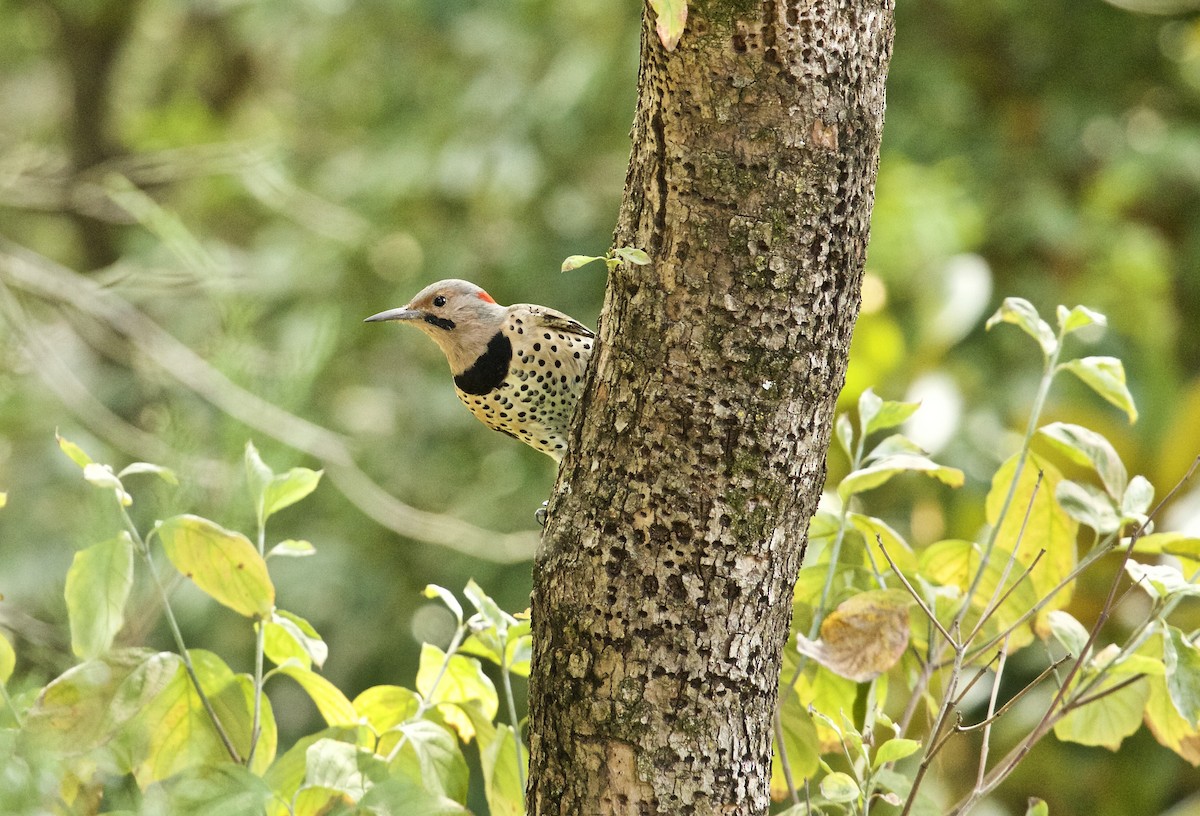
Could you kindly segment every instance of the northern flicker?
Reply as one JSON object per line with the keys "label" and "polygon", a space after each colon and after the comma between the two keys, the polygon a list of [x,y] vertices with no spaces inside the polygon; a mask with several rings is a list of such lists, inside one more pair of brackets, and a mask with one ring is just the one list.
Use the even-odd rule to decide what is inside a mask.
{"label": "northern flicker", "polygon": [[584,374],[594,346],[594,333],[579,322],[555,310],[531,304],[499,305],[486,291],[468,281],[452,279],[435,282],[418,293],[408,305],[369,316],[365,322],[399,320],[418,328],[436,342],[449,362],[457,396],[478,419],[490,428],[507,434],[560,461],[566,452],[568,429],[582,389]]}

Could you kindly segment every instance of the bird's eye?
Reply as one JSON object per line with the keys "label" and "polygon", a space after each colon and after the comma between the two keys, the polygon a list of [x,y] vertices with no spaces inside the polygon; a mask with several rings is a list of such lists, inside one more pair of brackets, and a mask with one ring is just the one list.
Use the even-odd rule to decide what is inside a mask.
{"label": "bird's eye", "polygon": [[439,308],[444,306],[446,302],[446,297],[439,295],[432,300],[434,306]]}

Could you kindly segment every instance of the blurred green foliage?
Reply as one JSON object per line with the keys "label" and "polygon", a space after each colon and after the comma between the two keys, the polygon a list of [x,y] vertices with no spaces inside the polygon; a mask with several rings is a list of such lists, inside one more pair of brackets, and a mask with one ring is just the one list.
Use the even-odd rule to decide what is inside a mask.
{"label": "blurred green foliage", "polygon": [[[440,277],[469,277],[503,302],[542,301],[593,324],[604,289],[599,265],[560,276],[562,258],[606,251],[620,198],[635,91],[639,5],[566,0],[359,0],[0,0],[0,488],[9,494],[0,522],[0,625],[14,634],[30,686],[59,673],[69,652],[61,583],[76,550],[95,543],[91,530],[113,528],[112,510],[77,482],[53,441],[56,427],[108,462],[148,459],[175,467],[191,487],[136,506],[139,525],[192,507],[231,527],[250,528],[254,515],[228,468],[250,437],[273,462],[323,466],[278,428],[249,427],[204,398],[115,326],[14,279],[14,256],[60,264],[133,304],[243,389],[342,436],[360,467],[399,500],[497,531],[526,531],[554,476],[548,459],[485,430],[456,402],[440,354],[420,337],[359,322]],[[1063,390],[1046,414],[1103,431],[1130,467],[1166,491],[1200,449],[1200,34],[1194,1],[1108,4],[1099,0],[901,0],[863,308],[842,405],[850,408],[868,385],[890,398],[924,398],[909,435],[967,472],[968,486],[949,498],[923,483],[873,507],[918,545],[975,523],[988,476],[1011,450],[1039,375],[1014,332],[983,340],[983,321],[1005,294],[1027,297],[1047,313],[1056,302],[1082,303],[1109,314],[1110,330],[1092,352],[1123,357],[1142,418],[1132,427],[1119,412]],[[282,604],[302,597],[307,616],[335,648],[324,670],[346,692],[414,674],[421,640],[445,641],[455,622],[419,592],[428,583],[460,587],[472,575],[511,611],[527,604],[529,563],[502,564],[396,536],[347,500],[334,483],[280,521],[279,536],[312,539],[319,551],[301,571],[283,562],[274,576]],[[1054,744],[1040,747],[1024,772],[1054,778],[1051,812],[1101,814],[1157,811],[1196,787],[1197,775],[1174,760],[1134,768],[1136,750],[1115,755]],[[183,589],[176,594],[188,642],[249,659],[253,646],[222,615]],[[282,742],[310,727],[317,713],[301,701],[277,707]],[[1172,529],[1200,523],[1200,492],[1175,502]]]}

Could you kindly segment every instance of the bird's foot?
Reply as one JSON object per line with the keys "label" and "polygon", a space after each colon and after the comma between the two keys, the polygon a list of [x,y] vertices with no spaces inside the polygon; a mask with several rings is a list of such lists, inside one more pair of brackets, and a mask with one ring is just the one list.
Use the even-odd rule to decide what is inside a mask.
{"label": "bird's foot", "polygon": [[541,506],[535,511],[535,519],[539,526],[544,528],[547,522],[548,500],[542,502]]}

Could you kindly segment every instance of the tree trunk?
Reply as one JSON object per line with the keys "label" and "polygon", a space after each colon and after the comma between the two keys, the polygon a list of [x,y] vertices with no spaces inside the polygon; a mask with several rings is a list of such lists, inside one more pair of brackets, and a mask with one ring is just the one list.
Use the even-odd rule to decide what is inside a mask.
{"label": "tree trunk", "polygon": [[892,44],[892,0],[767,0],[755,3],[692,0],[687,29],[676,50],[666,53],[646,12],[632,153],[614,245],[644,248],[653,258],[649,266],[623,265],[611,275],[573,445],[560,474],[534,575],[530,814],[762,814],[768,806],[772,717],[791,611],[791,594],[825,473],[824,459],[858,305],[884,108],[884,80]]}

